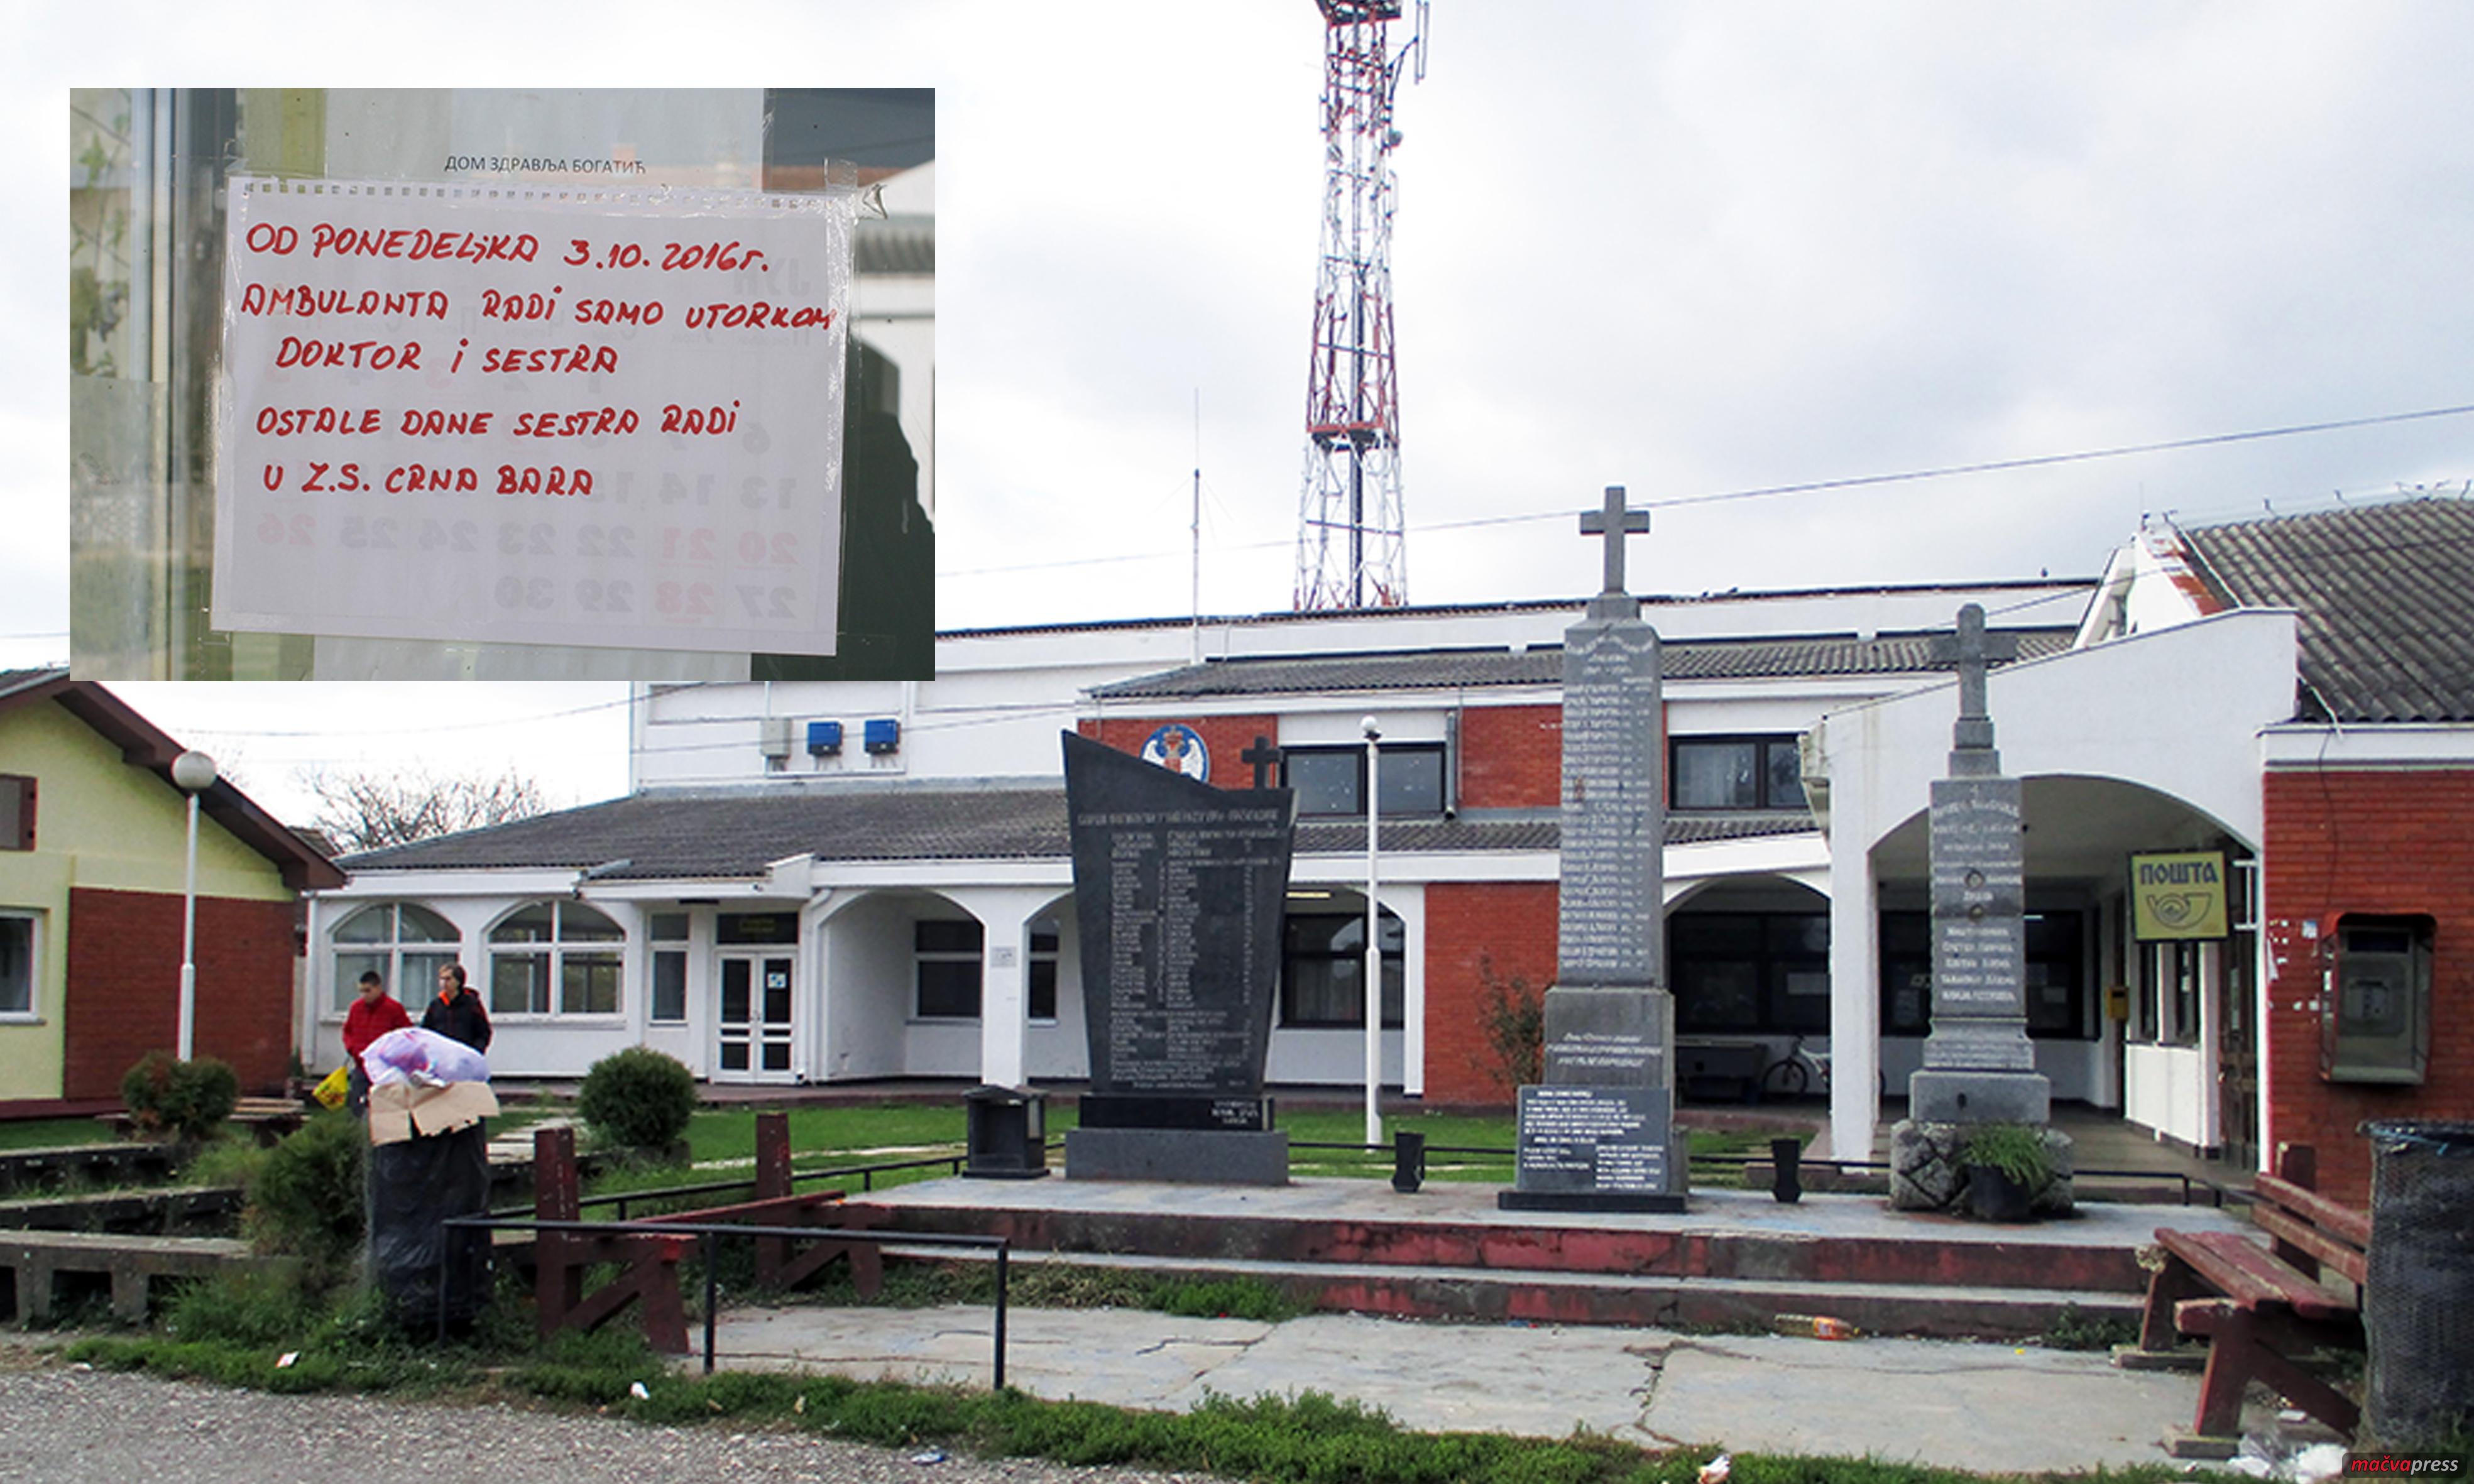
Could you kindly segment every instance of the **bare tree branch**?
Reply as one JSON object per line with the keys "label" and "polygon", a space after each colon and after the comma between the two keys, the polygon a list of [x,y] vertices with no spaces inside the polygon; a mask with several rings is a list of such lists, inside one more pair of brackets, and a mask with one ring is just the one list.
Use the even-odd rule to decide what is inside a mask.
{"label": "bare tree branch", "polygon": [[421,772],[395,773],[320,768],[304,771],[301,781],[320,801],[312,825],[335,843],[339,853],[354,853],[512,821],[543,813],[548,806],[538,785],[510,768],[497,777],[467,775],[442,777]]}

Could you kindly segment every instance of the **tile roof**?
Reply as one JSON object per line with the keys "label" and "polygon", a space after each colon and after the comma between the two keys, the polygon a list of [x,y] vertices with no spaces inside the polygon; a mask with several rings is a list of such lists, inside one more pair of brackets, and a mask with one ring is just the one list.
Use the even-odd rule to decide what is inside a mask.
{"label": "tile roof", "polygon": [[[758,878],[772,862],[807,853],[828,861],[1064,859],[1068,853],[1064,795],[1056,786],[965,786],[644,793],[474,831],[349,856],[339,863],[351,871],[481,868],[596,868],[596,880]],[[1553,851],[1561,834],[1551,810],[1540,813],[1385,821],[1383,847],[1397,852],[1475,852]],[[1748,814],[1730,815],[1669,815],[1666,837],[1671,844],[1813,831],[1808,815]],[[1364,849],[1363,822],[1309,820],[1299,824],[1296,847],[1300,854],[1354,853]]]}
{"label": "tile roof", "polygon": [[[1089,693],[1099,700],[1184,698],[1210,695],[1561,685],[1563,651],[1559,645],[1517,650],[1503,648],[1250,658],[1214,661],[1098,687]],[[1952,668],[1931,656],[1933,633],[1904,633],[1866,638],[1844,635],[1671,642],[1661,645],[1662,676],[1669,680],[1793,678],[1839,675],[1925,673]],[[2073,635],[2068,628],[2018,628],[2021,658],[2036,658],[2066,649]]]}
{"label": "tile roof", "polygon": [[2474,502],[2462,499],[2421,499],[2188,529],[2181,533],[2210,586],[2231,605],[2292,607],[2299,613],[2300,718],[2353,723],[2474,721]]}

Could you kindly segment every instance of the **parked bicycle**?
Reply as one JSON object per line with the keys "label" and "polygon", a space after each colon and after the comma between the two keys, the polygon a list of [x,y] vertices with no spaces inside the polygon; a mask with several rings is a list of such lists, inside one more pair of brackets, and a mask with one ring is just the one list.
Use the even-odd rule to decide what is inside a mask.
{"label": "parked bicycle", "polygon": [[1797,1034],[1786,1053],[1763,1069],[1761,1086],[1765,1097],[1796,1098],[1816,1090],[1826,1096],[1830,1088],[1831,1054],[1830,1050],[1808,1047],[1805,1034]]}

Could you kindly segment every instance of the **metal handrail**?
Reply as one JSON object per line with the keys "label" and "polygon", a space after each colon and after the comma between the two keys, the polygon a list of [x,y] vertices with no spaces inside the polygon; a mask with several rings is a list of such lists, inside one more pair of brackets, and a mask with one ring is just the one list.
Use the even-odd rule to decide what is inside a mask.
{"label": "metal handrail", "polygon": [[[992,1252],[994,1255],[996,1281],[993,1331],[993,1388],[1005,1388],[1010,1240],[1003,1236],[924,1232],[879,1232],[841,1228],[782,1227],[710,1222],[646,1221],[588,1222],[492,1215],[444,1217],[441,1229],[507,1229],[606,1235],[616,1232],[697,1237],[705,1275],[703,1371],[708,1375],[715,1373],[718,1283],[715,1255],[716,1238],[728,1235],[803,1240],[862,1241],[885,1245],[941,1247]],[[447,1243],[441,1242],[436,1318],[438,1343],[445,1344],[448,1320]]]}
{"label": "metal handrail", "polygon": [[[2216,1181],[2182,1171],[2080,1168],[2073,1170],[2073,1179],[2089,1178],[2107,1180],[2168,1180],[2179,1182],[2181,1205],[2193,1205],[2195,1187],[2206,1190],[2210,1206],[2222,1209],[2230,1196],[2241,1197]],[[1393,1145],[1336,1142],[1293,1141],[1290,1148],[1359,1153],[1369,1156],[1391,1156],[1395,1150]],[[1692,1155],[1690,1161],[1712,1165],[1740,1167],[1772,1162],[1773,1156],[1758,1153]],[[1517,1150],[1480,1146],[1447,1146],[1429,1143],[1424,1146],[1426,1156],[1450,1155],[1516,1158]],[[1863,1170],[1890,1171],[1891,1165],[1879,1161],[1823,1158],[1805,1156],[1800,1163],[1826,1166],[1837,1171]]]}
{"label": "metal handrail", "polygon": [[[577,1202],[580,1209],[616,1205],[619,1221],[627,1220],[627,1205],[631,1203],[753,1188],[756,1182],[753,1173],[746,1179],[711,1181],[586,1197]],[[968,1156],[965,1152],[948,1156],[928,1156],[915,1159],[792,1172],[791,1182],[859,1176],[862,1193],[873,1191],[874,1175],[915,1169],[945,1167],[958,1175]],[[529,1206],[494,1207],[488,1214],[496,1218],[527,1215]]]}

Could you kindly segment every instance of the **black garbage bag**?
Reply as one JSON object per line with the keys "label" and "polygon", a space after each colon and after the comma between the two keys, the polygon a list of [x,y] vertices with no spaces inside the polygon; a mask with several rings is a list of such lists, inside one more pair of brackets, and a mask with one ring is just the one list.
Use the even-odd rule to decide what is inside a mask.
{"label": "black garbage bag", "polygon": [[412,1138],[373,1147],[369,1165],[371,1196],[370,1253],[374,1279],[396,1320],[413,1329],[434,1326],[440,1320],[443,1283],[445,1320],[451,1331],[467,1329],[491,1293],[491,1235],[487,1230],[444,1228],[448,1217],[485,1214],[491,1183],[484,1125],[475,1124],[449,1133]]}

